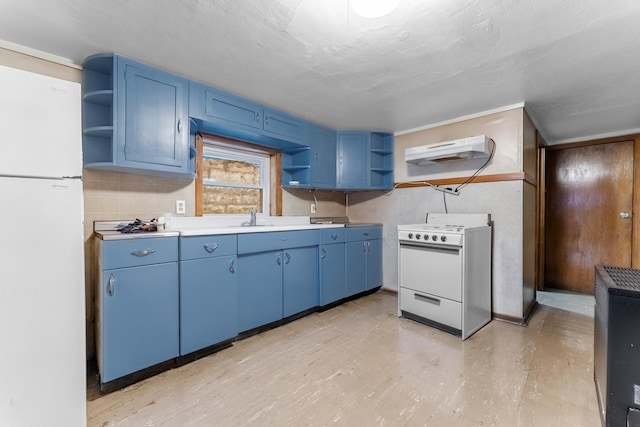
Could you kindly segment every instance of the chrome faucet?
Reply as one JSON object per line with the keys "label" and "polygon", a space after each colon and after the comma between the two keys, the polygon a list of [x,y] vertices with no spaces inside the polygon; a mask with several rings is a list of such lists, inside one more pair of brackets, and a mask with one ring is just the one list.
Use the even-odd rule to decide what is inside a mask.
{"label": "chrome faucet", "polygon": [[250,220],[249,225],[252,226],[256,226],[257,224],[257,217],[256,219],[257,214],[257,210],[255,209],[251,209],[250,214]]}

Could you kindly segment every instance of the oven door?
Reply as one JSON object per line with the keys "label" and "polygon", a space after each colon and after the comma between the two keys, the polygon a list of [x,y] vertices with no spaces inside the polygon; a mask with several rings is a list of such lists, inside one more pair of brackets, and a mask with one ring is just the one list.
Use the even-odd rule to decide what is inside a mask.
{"label": "oven door", "polygon": [[462,258],[461,247],[437,245],[414,245],[400,242],[399,251],[399,286],[455,301],[461,302],[462,286]]}

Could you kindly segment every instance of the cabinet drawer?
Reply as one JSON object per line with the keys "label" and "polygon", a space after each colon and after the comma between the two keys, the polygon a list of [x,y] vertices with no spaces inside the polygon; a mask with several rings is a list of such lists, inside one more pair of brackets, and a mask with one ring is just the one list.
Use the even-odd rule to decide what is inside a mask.
{"label": "cabinet drawer", "polygon": [[369,240],[372,239],[382,239],[382,227],[346,227],[346,233],[347,241]]}
{"label": "cabinet drawer", "polygon": [[233,234],[226,235],[213,235],[185,237],[180,237],[180,260],[196,259],[227,255],[235,255],[237,252],[237,236]]}
{"label": "cabinet drawer", "polygon": [[400,309],[413,314],[442,324],[456,329],[461,331],[461,303],[452,301],[400,287]]}
{"label": "cabinet drawer", "polygon": [[102,269],[105,270],[116,268],[128,267],[170,262],[176,262],[178,259],[178,241],[177,237],[170,237],[166,238],[155,238],[133,239],[106,241],[102,241]]}
{"label": "cabinet drawer", "polygon": [[312,246],[318,245],[319,239],[319,234],[317,229],[312,230],[289,231],[262,233],[246,233],[238,235],[238,254],[253,253],[297,247]]}
{"label": "cabinet drawer", "polygon": [[331,228],[327,229],[320,229],[320,243],[323,244],[341,243],[345,241],[346,233],[344,228]]}

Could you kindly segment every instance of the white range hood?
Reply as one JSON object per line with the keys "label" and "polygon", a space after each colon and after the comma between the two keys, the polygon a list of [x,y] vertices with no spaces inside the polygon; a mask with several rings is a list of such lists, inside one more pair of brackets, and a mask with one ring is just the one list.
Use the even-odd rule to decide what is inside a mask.
{"label": "white range hood", "polygon": [[458,160],[464,160],[476,158],[488,157],[490,153],[490,138],[484,135],[479,135],[470,137],[428,145],[408,148],[405,151],[405,161],[419,165],[425,165],[442,162]]}

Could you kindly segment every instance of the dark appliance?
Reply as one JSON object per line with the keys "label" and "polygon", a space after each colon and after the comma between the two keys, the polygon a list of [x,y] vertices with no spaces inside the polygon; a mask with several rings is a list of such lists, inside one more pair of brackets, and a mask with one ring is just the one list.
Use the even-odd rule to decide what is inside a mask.
{"label": "dark appliance", "polygon": [[640,427],[640,270],[606,266],[595,266],[594,362],[594,377],[602,425],[608,427]]}

